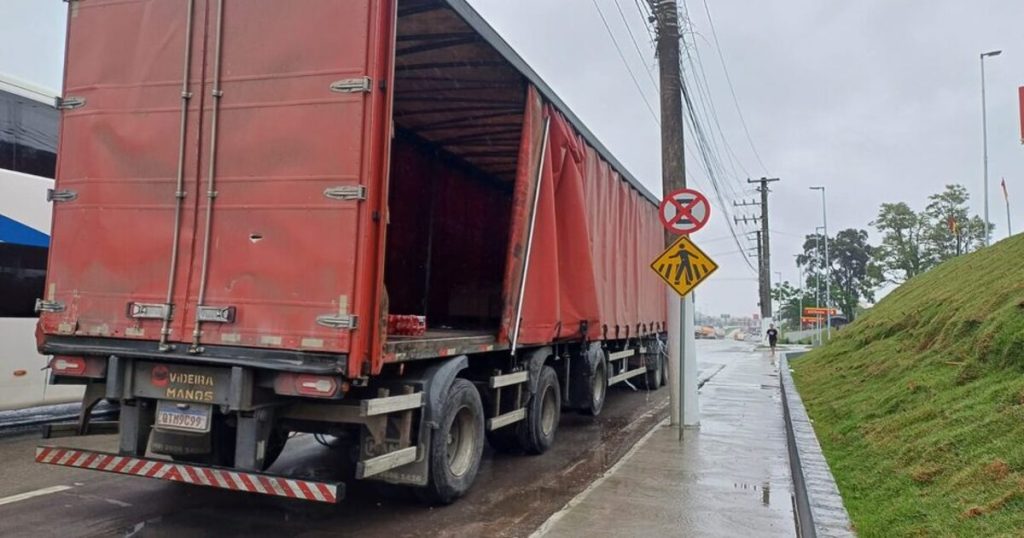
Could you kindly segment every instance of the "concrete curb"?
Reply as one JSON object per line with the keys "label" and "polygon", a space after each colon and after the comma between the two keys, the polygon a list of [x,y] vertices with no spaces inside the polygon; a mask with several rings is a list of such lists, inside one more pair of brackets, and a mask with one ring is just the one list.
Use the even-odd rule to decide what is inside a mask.
{"label": "concrete curb", "polygon": [[803,355],[806,351],[783,353],[780,364],[780,382],[786,428],[790,464],[794,485],[794,505],[798,536],[805,538],[828,537],[849,537],[856,536],[833,476],[823,454],[812,425],[792,378],[787,360]]}

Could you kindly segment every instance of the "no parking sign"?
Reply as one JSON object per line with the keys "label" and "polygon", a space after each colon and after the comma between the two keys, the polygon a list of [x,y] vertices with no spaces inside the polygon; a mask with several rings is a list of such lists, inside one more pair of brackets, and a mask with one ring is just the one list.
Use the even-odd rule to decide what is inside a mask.
{"label": "no parking sign", "polygon": [[659,207],[659,217],[665,229],[674,234],[681,235],[691,234],[698,231],[706,225],[710,217],[711,209],[708,199],[701,193],[692,189],[681,189],[666,195]]}

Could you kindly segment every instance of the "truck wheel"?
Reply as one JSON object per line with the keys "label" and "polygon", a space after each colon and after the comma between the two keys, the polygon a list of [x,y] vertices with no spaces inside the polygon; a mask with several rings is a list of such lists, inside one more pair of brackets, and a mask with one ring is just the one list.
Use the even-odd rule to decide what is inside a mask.
{"label": "truck wheel", "polygon": [[655,363],[654,368],[647,371],[644,376],[642,382],[643,388],[649,391],[654,391],[661,387],[663,380],[663,372],[660,357],[655,357]]}
{"label": "truck wheel", "polygon": [[430,450],[429,482],[422,494],[429,503],[449,504],[466,493],[472,485],[478,471],[484,443],[484,412],[480,396],[474,385],[466,379],[456,378],[451,386],[441,409],[440,427],[431,435]]}
{"label": "truck wheel", "polygon": [[581,410],[585,414],[595,416],[599,415],[605,402],[608,385],[608,366],[606,360],[602,359],[595,365],[594,372],[590,379],[590,402]]}
{"label": "truck wheel", "polygon": [[561,393],[556,372],[551,366],[544,366],[541,371],[536,392],[529,402],[526,420],[521,422],[519,426],[522,447],[527,453],[536,455],[543,454],[552,446],[559,423],[561,414]]}

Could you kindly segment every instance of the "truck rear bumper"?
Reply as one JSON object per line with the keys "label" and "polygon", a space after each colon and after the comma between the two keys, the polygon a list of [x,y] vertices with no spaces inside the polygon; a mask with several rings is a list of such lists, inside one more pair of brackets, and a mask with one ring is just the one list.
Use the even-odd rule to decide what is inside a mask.
{"label": "truck rear bumper", "polygon": [[[115,356],[177,361],[185,363],[242,366],[299,373],[318,374],[334,374],[346,372],[347,363],[345,355],[286,350],[206,345],[203,354],[193,354],[183,351],[159,351],[157,342],[151,341],[75,336],[46,335],[40,350],[43,354],[60,355],[70,355]],[[180,349],[188,347],[181,344]]]}
{"label": "truck rear bumper", "polygon": [[230,470],[197,464],[178,463],[165,460],[124,456],[102,452],[40,445],[36,450],[35,462],[40,463],[166,480],[188,484],[295,499],[334,504],[344,497],[344,484],[297,479],[262,473]]}

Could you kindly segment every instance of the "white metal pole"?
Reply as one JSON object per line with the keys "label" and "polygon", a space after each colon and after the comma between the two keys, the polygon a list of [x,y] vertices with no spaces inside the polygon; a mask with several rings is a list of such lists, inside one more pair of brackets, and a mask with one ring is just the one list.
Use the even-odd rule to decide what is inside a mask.
{"label": "white metal pole", "polygon": [[985,77],[985,61],[986,57],[997,56],[1003,51],[998,50],[980,54],[982,97],[983,140],[983,160],[984,178],[983,185],[984,191],[983,195],[984,203],[984,227],[985,233],[983,245],[989,246],[990,242],[989,197],[989,182],[988,159],[987,136],[987,113],[986,100]]}
{"label": "white metal pole", "polygon": [[670,422],[672,426],[681,426],[682,402],[681,391],[683,374],[681,366],[681,300],[678,294],[670,288],[666,287],[667,299],[667,340],[669,368],[670,408]]}
{"label": "white metal pole", "polygon": [[802,267],[798,266],[799,282],[800,285],[799,290],[799,305],[797,317],[798,323],[798,330],[803,332],[803,310],[804,288],[804,275]]}
{"label": "white metal pole", "polygon": [[827,210],[825,192],[825,186],[821,187],[823,213],[824,235],[825,275],[825,286],[826,298],[825,302],[826,314],[826,338],[830,339],[831,335],[831,316],[830,279],[829,275],[830,271],[828,226],[827,225]]}
{"label": "white metal pole", "polygon": [[[818,257],[821,262],[821,266],[816,273],[816,307],[821,309],[821,276],[825,268],[824,256]],[[823,344],[822,335],[823,324],[819,313],[816,317],[817,334],[819,345]],[[821,239],[824,234],[824,227],[816,227],[816,244],[820,253]],[[825,286],[828,286],[826,271],[826,281]],[[827,304],[824,306],[827,308]]]}
{"label": "white metal pole", "polygon": [[830,306],[830,268],[829,257],[827,215],[827,210],[825,192],[825,186],[812,186],[810,190],[817,190],[821,191],[822,208],[823,216],[824,254],[825,297],[826,337],[830,338],[831,319]]}
{"label": "white metal pole", "polygon": [[696,351],[694,318],[695,317],[694,295],[691,291],[683,300],[682,317],[683,344],[682,348],[683,354],[681,358],[682,364],[682,414],[683,426],[689,428],[699,427],[700,422],[699,411]]}
{"label": "white metal pole", "polygon": [[982,100],[983,138],[983,166],[984,172],[983,181],[984,215],[984,228],[985,232],[983,245],[989,246],[989,190],[988,167],[987,134],[987,120],[985,78],[985,54],[980,54],[981,74]]}

